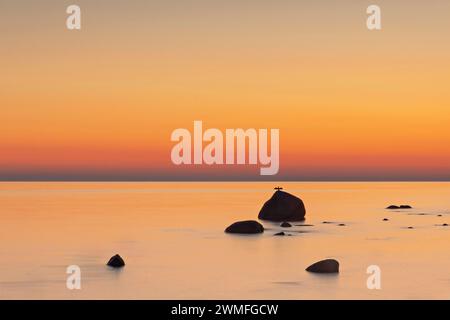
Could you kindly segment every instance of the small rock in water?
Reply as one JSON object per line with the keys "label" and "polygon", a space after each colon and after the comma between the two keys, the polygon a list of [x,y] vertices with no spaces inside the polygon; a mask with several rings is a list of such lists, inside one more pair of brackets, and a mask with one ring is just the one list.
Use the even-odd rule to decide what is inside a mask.
{"label": "small rock in water", "polygon": [[316,273],[338,273],[339,271],[339,262],[333,259],[327,259],[315,263],[307,268],[306,271]]}
{"label": "small rock in water", "polygon": [[337,225],[339,226],[347,226],[345,224],[341,223],[339,224]]}
{"label": "small rock in water", "polygon": [[287,222],[282,222],[280,226],[285,228],[292,227],[292,225],[291,224]]}
{"label": "small rock in water", "polygon": [[330,224],[333,222],[326,221],[321,222],[324,224]]}
{"label": "small rock in water", "polygon": [[383,221],[389,221],[389,219],[388,218],[384,218]]}
{"label": "small rock in water", "polygon": [[395,205],[391,205],[386,208],[387,209],[391,210],[400,209],[411,209],[413,208],[409,205],[401,205],[399,206]]}
{"label": "small rock in water", "polygon": [[409,225],[408,229],[414,229],[414,227],[410,226]]}
{"label": "small rock in water", "polygon": [[447,225],[449,224],[445,223],[441,226],[449,226]]}
{"label": "small rock in water", "polygon": [[396,209],[400,209],[400,207],[395,205],[391,205],[386,208],[387,209],[393,210]]}
{"label": "small rock in water", "polygon": [[279,232],[279,233],[274,234],[274,236],[283,236],[287,235],[283,232]]}
{"label": "small rock in water", "polygon": [[110,258],[110,259],[107,264],[107,265],[111,267],[118,268],[125,266],[125,262],[124,261],[120,255],[117,254]]}
{"label": "small rock in water", "polygon": [[251,220],[247,220],[249,221],[241,221],[233,223],[233,224],[226,228],[225,232],[228,233],[251,234],[264,233],[264,228],[259,222]]}
{"label": "small rock in water", "polygon": [[441,217],[442,217],[442,214],[439,214],[436,216]]}

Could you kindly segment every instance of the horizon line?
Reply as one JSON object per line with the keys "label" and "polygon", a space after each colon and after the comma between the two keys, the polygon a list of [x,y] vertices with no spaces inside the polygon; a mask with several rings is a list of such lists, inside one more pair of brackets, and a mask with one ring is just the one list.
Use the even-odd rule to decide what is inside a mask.
{"label": "horizon line", "polygon": [[389,180],[363,179],[313,179],[301,180],[297,179],[263,180],[259,180],[245,179],[247,180],[230,179],[226,180],[222,179],[209,180],[203,179],[189,179],[179,180],[157,179],[149,180],[151,179],[144,179],[140,180],[136,179],[26,179],[10,179],[6,180],[0,179],[0,183],[5,182],[109,182],[113,183],[122,182],[126,183],[129,182],[196,182],[265,182],[263,183],[272,182],[381,182],[379,183],[386,182],[450,182],[450,179],[393,179]]}

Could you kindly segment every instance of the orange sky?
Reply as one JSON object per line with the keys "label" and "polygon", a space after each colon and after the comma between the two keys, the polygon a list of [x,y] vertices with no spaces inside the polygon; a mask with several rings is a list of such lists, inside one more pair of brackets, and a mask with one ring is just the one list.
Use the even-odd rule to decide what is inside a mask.
{"label": "orange sky", "polygon": [[43,0],[38,3],[30,1],[5,1],[1,3],[0,33],[2,41],[0,48],[0,179],[225,179],[260,179],[258,166],[197,168],[173,166],[170,160],[170,133],[179,127],[192,130],[193,120],[202,120],[205,128],[280,128],[280,174],[273,179],[450,179],[450,25],[448,1],[375,1],[382,9],[382,30],[369,32],[365,25],[365,9],[372,1],[233,1],[76,1],[82,7],[82,31],[68,31],[65,27],[65,9],[72,1]]}

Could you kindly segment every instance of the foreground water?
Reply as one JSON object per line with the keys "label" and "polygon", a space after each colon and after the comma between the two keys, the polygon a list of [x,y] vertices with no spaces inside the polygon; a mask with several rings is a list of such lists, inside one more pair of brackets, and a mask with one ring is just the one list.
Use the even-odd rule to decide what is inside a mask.
{"label": "foreground water", "polygon": [[[0,186],[0,299],[289,299],[398,299],[450,299],[450,227],[441,226],[450,222],[450,183],[262,183],[173,183],[18,183],[2,182]],[[277,224],[263,223],[268,230],[262,235],[244,236],[224,234],[224,229],[234,221],[256,218],[260,207],[271,195],[275,184],[281,184],[285,190],[301,197],[307,206],[307,226],[295,226],[289,230],[290,237],[273,237],[281,228]],[[340,275],[316,275],[303,271],[310,263],[329,257],[335,258],[341,262]],[[82,290],[66,289],[66,268],[70,265],[79,265],[82,275]],[[371,264],[381,267],[381,290],[369,290],[366,284],[367,276],[366,270]],[[121,270],[112,270],[104,265],[114,253],[120,253],[128,265]],[[385,207],[391,204],[411,204],[415,209],[402,212],[386,211]],[[323,221],[335,222],[326,225]]]}

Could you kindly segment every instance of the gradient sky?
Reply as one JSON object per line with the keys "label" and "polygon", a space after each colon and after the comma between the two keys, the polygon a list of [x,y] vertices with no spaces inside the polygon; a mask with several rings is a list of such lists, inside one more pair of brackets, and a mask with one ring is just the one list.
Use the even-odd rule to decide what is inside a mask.
{"label": "gradient sky", "polygon": [[[0,0],[0,180],[144,180],[261,179],[258,167],[177,167],[170,162],[170,133],[177,128],[192,128],[193,120],[202,120],[206,128],[280,128],[280,174],[269,179],[284,180],[450,180],[450,2],[446,0],[350,1],[226,0],[172,0],[146,1],[142,0],[48,1]],[[70,31],[65,28],[66,6],[77,3],[82,8],[82,31]],[[367,31],[365,9],[371,4],[379,4],[382,10],[382,31]]]}

